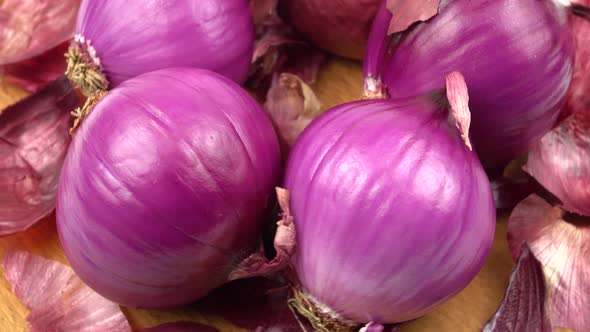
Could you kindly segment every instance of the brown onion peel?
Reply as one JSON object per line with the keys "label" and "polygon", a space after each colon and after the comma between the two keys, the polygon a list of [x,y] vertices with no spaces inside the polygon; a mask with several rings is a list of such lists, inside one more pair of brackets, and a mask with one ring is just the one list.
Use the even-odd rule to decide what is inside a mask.
{"label": "brown onion peel", "polygon": [[587,313],[590,306],[590,263],[588,259],[590,255],[590,220],[586,218],[580,218],[571,222],[572,215],[568,214],[559,207],[553,206],[537,195],[533,194],[520,203],[514,210],[508,222],[508,240],[513,259],[519,257],[522,244],[526,242],[530,247],[532,253],[541,263],[548,285],[549,299],[547,303],[553,325],[557,328],[568,328],[578,331],[590,331],[590,317]]}
{"label": "brown onion peel", "polygon": [[547,287],[542,267],[540,263],[531,252],[527,244],[523,244],[519,258],[512,270],[506,293],[498,310],[490,320],[484,326],[483,332],[513,332],[524,331],[551,332],[552,330],[550,318],[546,308],[547,294]]}
{"label": "brown onion peel", "polygon": [[73,89],[65,77],[61,77],[38,92],[7,108],[0,115],[0,202],[0,235],[6,235],[25,230],[50,213],[55,206],[58,177],[70,140],[68,129],[71,125],[70,111],[79,105],[79,100]]}

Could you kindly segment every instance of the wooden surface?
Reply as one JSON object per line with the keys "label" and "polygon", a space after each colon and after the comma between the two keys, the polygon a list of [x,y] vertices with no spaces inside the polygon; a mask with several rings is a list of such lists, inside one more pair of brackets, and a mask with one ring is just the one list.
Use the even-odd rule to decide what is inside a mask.
{"label": "wooden surface", "polygon": [[[408,324],[401,330],[405,332],[473,332],[480,331],[486,321],[495,311],[502,299],[508,280],[512,264],[506,241],[506,215],[500,215],[498,221],[493,249],[483,269],[465,290],[427,315]],[[313,87],[321,101],[324,109],[358,98],[362,91],[362,77],[360,63],[333,58],[324,65],[317,82]],[[0,239],[0,257],[2,260],[9,249],[21,249],[66,263],[57,237],[54,216],[51,215],[27,231],[22,233]],[[161,311],[124,308],[125,313],[134,327],[148,327],[164,322],[180,320],[193,320],[217,327],[220,331],[237,332],[242,330],[234,327],[218,317],[204,317],[190,307]],[[27,330],[25,318],[27,310],[12,293],[2,271],[0,275],[0,331],[18,332]],[[15,98],[24,94],[16,89],[0,85],[0,106],[4,107]]]}

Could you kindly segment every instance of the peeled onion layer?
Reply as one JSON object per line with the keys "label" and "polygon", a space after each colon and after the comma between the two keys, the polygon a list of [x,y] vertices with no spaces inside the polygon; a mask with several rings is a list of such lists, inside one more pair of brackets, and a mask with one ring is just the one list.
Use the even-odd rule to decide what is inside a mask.
{"label": "peeled onion layer", "polygon": [[320,111],[321,104],[311,88],[297,76],[289,73],[283,73],[274,77],[272,84],[268,92],[264,106],[265,110],[269,115],[278,135],[284,160],[286,160],[290,149],[301,133],[311,122]]}
{"label": "peeled onion layer", "polygon": [[509,332],[526,331],[549,332],[553,331],[548,311],[546,305],[547,296],[548,292],[543,269],[540,263],[534,256],[527,244],[524,244],[521,249],[520,255],[512,271],[506,293],[498,310],[492,318],[488,321],[484,327],[483,332]]}
{"label": "peeled onion layer", "polygon": [[[590,19],[590,9],[586,8],[587,17],[574,17],[572,30],[575,37],[576,43],[575,64],[571,87],[568,94],[565,115],[567,115],[578,112],[582,112],[590,109]],[[571,1],[583,6],[590,6],[590,0],[578,0]]]}
{"label": "peeled onion layer", "polygon": [[42,0],[5,0],[0,3],[0,56],[0,65],[20,62],[39,55],[72,37],[74,32],[76,16],[81,0],[66,0],[62,1]]}
{"label": "peeled onion layer", "polygon": [[68,75],[87,97],[98,90],[116,87],[126,80],[144,73],[160,69],[180,66],[207,69],[217,72],[239,83],[243,83],[246,78],[252,54],[254,37],[254,28],[247,0],[202,0],[197,2],[179,0],[162,2],[154,0],[135,2],[120,0],[95,1],[82,0],[76,28],[76,37],[68,54]]}
{"label": "peeled onion layer", "polygon": [[569,6],[553,0],[503,0],[490,2],[482,0],[443,0],[440,4],[438,14],[425,22],[415,24],[400,34],[395,34],[390,38],[385,38],[391,20],[379,20],[373,27],[365,61],[365,77],[381,78],[390,97],[397,98],[415,96],[444,86],[444,79],[450,71],[459,71],[464,75],[470,90],[470,108],[473,112],[472,133],[475,149],[486,168],[503,167],[554,126],[564,102],[572,76],[574,61],[574,43],[570,25],[571,11]]}
{"label": "peeled onion layer", "polygon": [[304,82],[310,84],[314,82],[319,71],[320,66],[324,59],[324,53],[311,46],[287,24],[279,16],[277,12],[278,0],[252,0],[250,4],[256,31],[256,38],[250,71],[247,85],[254,90],[266,92],[273,83],[274,76],[284,73],[288,73],[299,76]]}
{"label": "peeled onion layer", "polygon": [[590,277],[588,259],[588,254],[590,250],[590,219],[571,216],[558,207],[553,206],[537,195],[533,194],[519,204],[511,214],[508,224],[508,242],[513,258],[516,259],[520,254],[521,245],[526,242],[530,247],[532,253],[541,263],[548,286],[548,299],[545,303],[550,314],[553,327],[585,331],[590,330],[590,318],[587,314],[590,303]]}
{"label": "peeled onion layer", "polygon": [[14,293],[31,312],[27,316],[31,331],[75,331],[100,332],[104,331],[121,332],[131,332],[131,327],[118,305],[108,301],[83,284],[71,269],[61,263],[53,261],[22,251],[13,251],[8,253],[4,259],[3,264],[6,277],[11,286]]}
{"label": "peeled onion layer", "polygon": [[53,211],[56,200],[59,174],[70,142],[68,130],[72,123],[70,113],[80,103],[66,77],[61,77],[38,92],[5,109],[0,115],[0,202],[0,235],[6,235],[25,230]]}
{"label": "peeled onion layer", "polygon": [[456,73],[448,77],[448,99],[429,96],[405,99],[365,100],[342,105],[325,112],[307,127],[291,151],[286,174],[285,186],[290,193],[290,208],[296,228],[297,251],[292,260],[299,284],[294,285],[296,307],[321,331],[339,328],[348,331],[372,321],[379,324],[407,321],[418,317],[463,289],[480,270],[491,248],[495,226],[495,211],[489,182],[477,157],[469,148],[465,139],[468,135],[460,130],[468,129],[466,110],[453,110],[449,116],[449,99],[455,108],[467,106],[465,84]]}
{"label": "peeled onion layer", "polygon": [[[119,306],[100,296],[82,282],[70,268],[56,261],[49,260],[23,251],[12,251],[7,254],[3,263],[6,277],[14,293],[24,305],[32,311],[27,317],[31,331],[131,332],[131,327]],[[195,305],[200,312],[220,317],[243,329],[269,331],[275,329],[285,332],[299,332],[301,325],[287,305],[288,289],[282,281],[262,278],[254,278],[233,282],[217,290]],[[213,327],[200,324],[196,322],[171,322],[147,328],[133,329],[138,332],[213,332],[218,330]]]}
{"label": "peeled onion layer", "polygon": [[[61,175],[58,198],[57,221],[59,235],[65,252],[72,267],[88,285],[107,298],[125,305],[144,307],[169,307],[194,301],[231,279],[269,273],[282,267],[293,244],[277,243],[278,258],[265,264],[258,249],[266,211],[273,199],[275,186],[280,174],[280,153],[277,137],[264,111],[249,94],[232,81],[210,71],[186,68],[172,68],[148,73],[126,82],[112,90],[97,103],[75,132]],[[281,239],[286,239],[293,226],[279,221]]]}
{"label": "peeled onion layer", "polygon": [[63,75],[66,69],[66,64],[64,61],[64,54],[66,53],[69,43],[63,43],[33,58],[16,63],[5,65],[0,68],[0,81],[3,80],[21,87],[32,93],[36,92],[41,88]]}
{"label": "peeled onion layer", "polygon": [[426,21],[435,16],[438,12],[439,4],[440,0],[418,0],[414,1],[400,0],[386,0],[386,7],[392,14],[392,18],[388,30],[388,34],[391,34],[404,31],[416,22]]}
{"label": "peeled onion layer", "polygon": [[590,216],[590,112],[578,112],[571,116],[533,145],[529,152],[528,161],[524,169],[560,200],[564,209],[581,215]]}

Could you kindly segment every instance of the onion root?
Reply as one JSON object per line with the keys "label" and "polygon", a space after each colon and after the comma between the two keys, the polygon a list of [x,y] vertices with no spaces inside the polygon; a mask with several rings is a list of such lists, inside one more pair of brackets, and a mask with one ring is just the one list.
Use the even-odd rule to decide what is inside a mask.
{"label": "onion root", "polygon": [[75,84],[86,97],[91,97],[96,91],[107,91],[109,83],[106,77],[102,71],[99,58],[96,56],[96,52],[89,40],[86,40],[83,36],[77,35],[73,41],[65,55],[67,62],[66,76]]}

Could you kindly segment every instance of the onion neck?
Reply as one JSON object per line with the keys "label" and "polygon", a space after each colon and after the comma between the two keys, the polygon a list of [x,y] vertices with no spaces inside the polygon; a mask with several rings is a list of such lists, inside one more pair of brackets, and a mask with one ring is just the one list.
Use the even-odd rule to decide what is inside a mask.
{"label": "onion neck", "polygon": [[70,113],[76,118],[72,127],[70,130],[70,135],[73,135],[76,129],[80,126],[81,122],[85,119],[92,110],[97,103],[108,93],[103,90],[96,92],[86,100],[85,104],[81,108],[79,107],[74,111]]}
{"label": "onion neck", "polygon": [[388,98],[387,90],[380,78],[377,78],[372,75],[370,75],[364,79],[364,91],[361,99],[381,99]]}
{"label": "onion neck", "polygon": [[383,0],[373,21],[367,44],[367,48],[365,54],[363,62],[363,73],[365,80],[363,99],[385,98],[385,88],[382,84],[380,79],[382,72],[389,43],[388,28],[393,15],[386,7],[386,2]]}
{"label": "onion neck", "polygon": [[66,75],[74,84],[86,97],[90,97],[98,91],[107,91],[109,83],[102,70],[102,67],[94,49],[89,40],[80,35],[76,35],[70,46],[66,55],[67,64]]}
{"label": "onion neck", "polygon": [[314,331],[325,332],[352,332],[358,330],[360,324],[346,320],[330,309],[326,306],[321,304],[299,288],[291,287],[292,297],[289,299],[288,304],[292,309],[307,319],[314,329]]}

